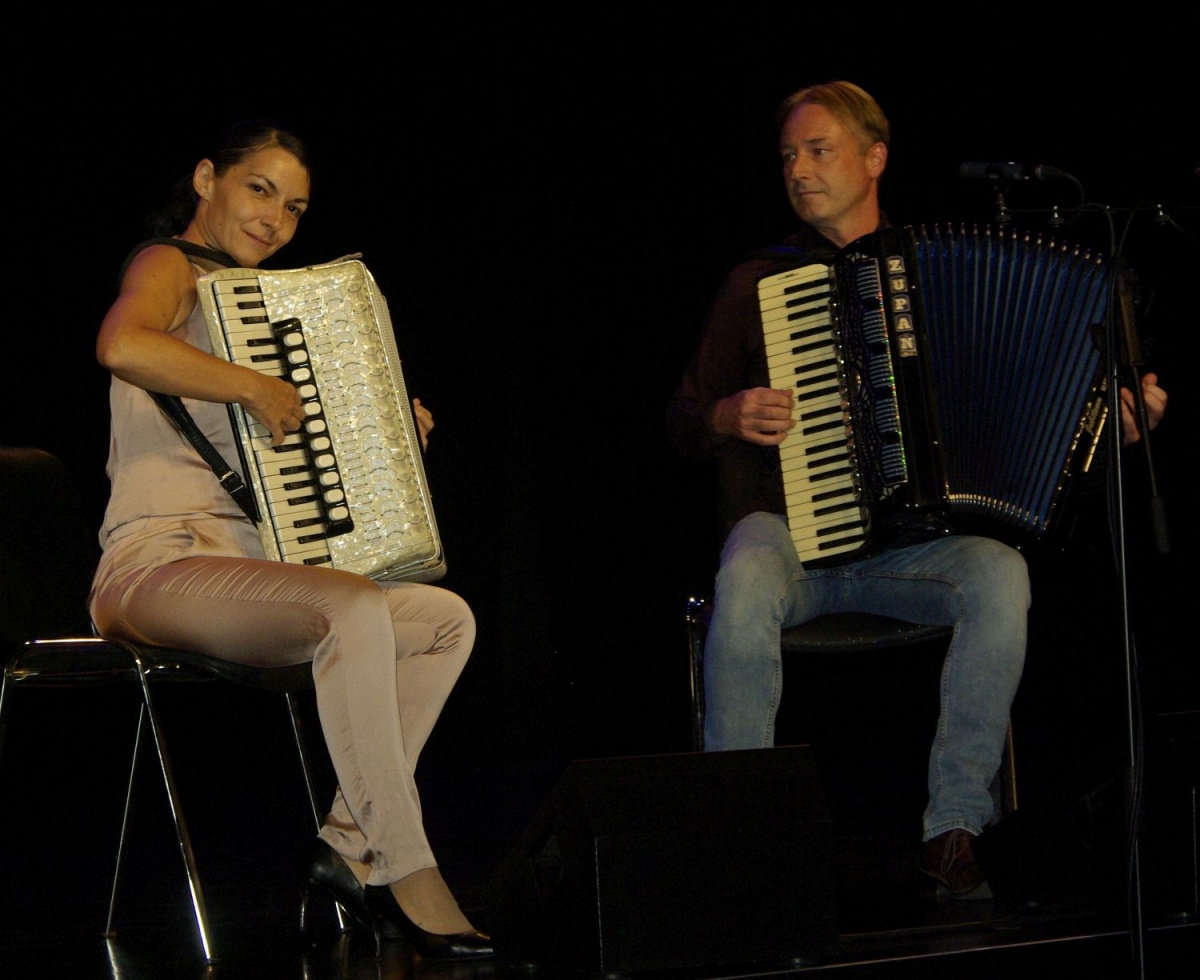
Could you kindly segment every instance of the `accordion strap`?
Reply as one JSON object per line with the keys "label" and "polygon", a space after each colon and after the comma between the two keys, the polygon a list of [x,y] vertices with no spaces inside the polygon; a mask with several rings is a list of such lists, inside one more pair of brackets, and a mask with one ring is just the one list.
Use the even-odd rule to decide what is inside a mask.
{"label": "accordion strap", "polygon": [[216,475],[221,485],[236,501],[253,523],[258,524],[261,518],[254,498],[238,472],[229,465],[197,426],[179,397],[151,391],[150,395],[185,437],[189,440]]}
{"label": "accordion strap", "polygon": [[[147,391],[176,427],[188,440],[213,471],[221,485],[233,498],[253,523],[258,524],[261,519],[256,502],[239,473],[230,466],[197,426],[179,397],[152,391]],[[205,258],[227,267],[236,267],[236,261],[226,253],[177,238],[158,237],[145,240],[133,248],[122,263],[121,278],[135,256],[148,247],[159,244],[170,245],[192,256]]]}

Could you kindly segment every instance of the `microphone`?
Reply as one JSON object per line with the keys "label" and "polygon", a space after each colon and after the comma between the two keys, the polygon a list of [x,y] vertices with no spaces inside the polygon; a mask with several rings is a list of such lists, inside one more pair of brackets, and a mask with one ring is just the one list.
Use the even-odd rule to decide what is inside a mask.
{"label": "microphone", "polygon": [[962,178],[976,179],[1045,180],[1067,176],[1066,171],[1043,164],[1031,166],[1012,162],[1003,163],[995,162],[965,162],[960,164],[959,173]]}

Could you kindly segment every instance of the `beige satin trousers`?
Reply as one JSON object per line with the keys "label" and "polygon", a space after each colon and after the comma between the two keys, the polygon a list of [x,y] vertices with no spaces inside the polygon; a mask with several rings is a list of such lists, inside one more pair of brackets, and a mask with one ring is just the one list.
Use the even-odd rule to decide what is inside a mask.
{"label": "beige satin trousers", "polygon": [[383,885],[437,864],[424,831],[414,772],[417,760],[473,648],[476,622],[464,599],[440,587],[413,583],[378,583],[349,572],[251,558],[193,557],[146,570],[110,571],[99,582],[91,603],[93,620],[102,634],[158,645],[178,647],[246,664],[266,667],[312,661],[319,717],[339,786],[320,835],[344,856],[371,865],[370,884]]}

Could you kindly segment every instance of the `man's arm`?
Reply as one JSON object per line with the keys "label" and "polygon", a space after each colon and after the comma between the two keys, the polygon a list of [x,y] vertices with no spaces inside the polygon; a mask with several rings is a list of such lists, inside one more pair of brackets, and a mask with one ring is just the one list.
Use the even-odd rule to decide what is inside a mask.
{"label": "man's arm", "polygon": [[698,346],[669,402],[666,415],[668,437],[674,449],[684,458],[701,459],[724,455],[732,450],[744,433],[755,431],[761,444],[775,444],[763,440],[764,422],[777,423],[790,417],[790,394],[770,391],[762,345],[762,331],[755,284],[764,266],[759,261],[739,265],[721,286],[705,320]]}

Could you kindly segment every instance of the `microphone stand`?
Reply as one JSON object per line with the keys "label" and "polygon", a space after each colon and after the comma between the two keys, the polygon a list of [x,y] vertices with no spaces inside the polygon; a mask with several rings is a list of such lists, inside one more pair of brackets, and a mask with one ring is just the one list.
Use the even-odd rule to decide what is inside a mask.
{"label": "microphone stand", "polygon": [[1130,369],[1130,390],[1133,395],[1138,431],[1142,434],[1141,445],[1146,457],[1151,523],[1156,549],[1159,554],[1168,554],[1170,549],[1165,503],[1159,490],[1150,437],[1150,424],[1143,390],[1140,383],[1142,360],[1137,330],[1133,287],[1134,274],[1120,262],[1117,269],[1117,293],[1122,326],[1123,364]]}
{"label": "microphone stand", "polygon": [[[1132,275],[1126,268],[1113,235],[1115,269],[1104,326],[1104,345],[1111,466],[1112,512],[1116,518],[1113,533],[1125,658],[1129,765],[1127,791],[1128,819],[1129,925],[1136,976],[1144,980],[1146,975],[1142,880],[1140,860],[1142,785],[1142,719],[1136,652],[1129,603],[1130,594],[1125,541],[1125,505],[1123,479],[1123,430],[1120,392],[1122,367],[1129,369],[1129,388],[1134,400],[1134,415],[1141,437],[1139,444],[1146,454],[1151,498],[1151,519],[1156,548],[1160,555],[1169,552],[1164,501],[1160,496],[1150,446],[1150,427],[1140,375],[1141,359],[1137,337]],[[1012,221],[1002,180],[990,174],[995,195],[996,222],[1003,227]],[[1087,207],[1082,185],[1069,173],[1055,170],[1055,175],[1069,178],[1080,191],[1080,204],[1073,213],[1076,218]],[[1056,206],[1050,213],[1052,227],[1059,227],[1064,223]],[[1109,220],[1111,233],[1111,210],[1104,206],[1101,210]]]}
{"label": "microphone stand", "polygon": [[992,177],[992,185],[995,195],[995,223],[1001,228],[1006,227],[1012,223],[1012,216],[1007,204],[1005,184],[997,177]]}
{"label": "microphone stand", "polygon": [[1128,387],[1133,395],[1136,419],[1149,470],[1153,530],[1158,553],[1169,552],[1164,504],[1159,494],[1150,446],[1150,426],[1140,379],[1140,347],[1137,337],[1131,274],[1119,258],[1115,275],[1116,304],[1110,304],[1108,319],[1108,391],[1111,423],[1113,511],[1115,515],[1114,544],[1119,584],[1120,607],[1126,665],[1126,690],[1129,763],[1128,796],[1129,844],[1128,860],[1130,933],[1136,976],[1145,978],[1145,932],[1140,851],[1142,793],[1143,734],[1136,650],[1129,608],[1129,585],[1125,544],[1125,505],[1122,467],[1123,433],[1120,392],[1122,366],[1128,367],[1131,376]]}

